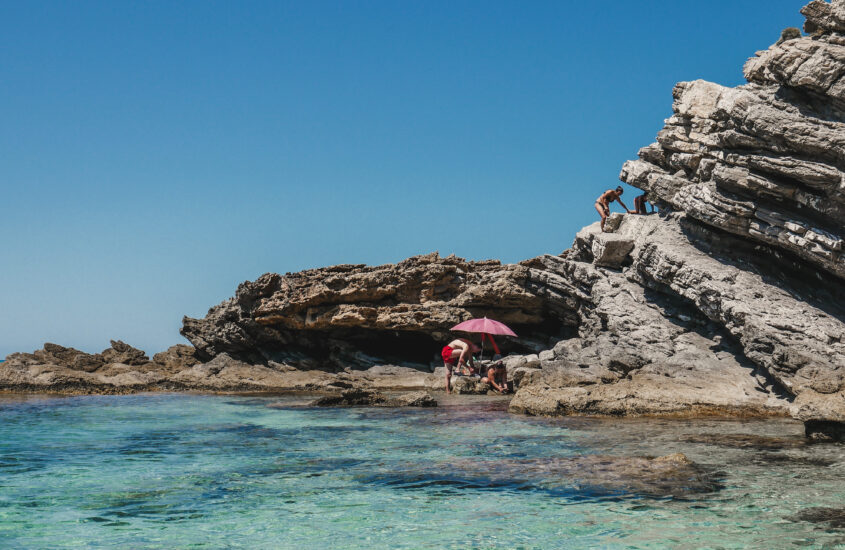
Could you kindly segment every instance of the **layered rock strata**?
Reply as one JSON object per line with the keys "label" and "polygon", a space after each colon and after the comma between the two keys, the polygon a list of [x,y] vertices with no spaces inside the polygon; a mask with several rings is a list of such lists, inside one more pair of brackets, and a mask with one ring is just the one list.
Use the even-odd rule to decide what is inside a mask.
{"label": "layered rock strata", "polygon": [[[617,226],[615,236],[628,239],[633,249],[622,271],[595,268],[598,275],[591,287],[591,306],[583,311],[578,337],[560,342],[541,364],[542,368],[527,375],[510,407],[513,411],[540,414],[699,414],[703,413],[756,414],[797,413],[792,397],[808,392],[839,392],[845,383],[845,345],[837,340],[845,324],[806,297],[797,297],[794,288],[774,284],[742,263],[712,254],[717,244],[711,239],[709,255],[693,245],[683,227],[688,221],[686,214],[674,213],[661,216],[626,216]],[[597,223],[578,234],[574,247],[564,258],[549,256],[527,262],[571,272],[569,264],[591,259],[594,239],[603,238]]]}
{"label": "layered rock strata", "polygon": [[843,251],[845,208],[845,36],[840,22],[845,6],[841,0],[830,3],[814,1],[802,10],[808,17],[806,29],[814,34],[781,41],[747,61],[744,72],[749,84],[734,89],[703,81],[684,82],[675,86],[673,113],[653,144],[640,150],[639,159],[626,163],[619,178],[648,192],[654,200],[685,213],[699,222],[767,246],[784,254],[780,262],[809,262],[817,268],[840,278],[845,277],[845,255]]}
{"label": "layered rock strata", "polygon": [[[741,262],[747,256],[749,267],[783,288],[785,293],[761,310],[753,286],[728,304],[719,298],[725,283],[707,278],[679,291],[709,317],[723,324],[742,344],[745,355],[772,375],[795,398],[794,413],[806,422],[811,436],[821,427],[845,420],[845,395],[843,391],[843,280],[845,276],[845,31],[845,1],[835,0],[831,2],[814,1],[803,8],[806,35],[785,32],[781,40],[745,63],[744,72],[749,84],[733,89],[702,81],[677,84],[674,94],[673,114],[653,145],[641,149],[638,160],[625,163],[620,179],[648,191],[651,198],[666,208],[686,214],[691,242],[720,241],[714,252]],[[659,271],[674,271],[663,250],[654,247],[651,253],[639,254],[635,267],[645,282],[660,282]],[[784,318],[806,311],[805,322],[782,323]],[[725,233],[736,235],[732,251]],[[745,309],[737,320],[737,306]],[[785,330],[801,338],[784,336]]]}
{"label": "layered rock strata", "polygon": [[[436,354],[432,344],[449,339],[448,328],[464,320],[484,316],[495,318],[519,330],[524,329],[528,337],[517,344],[521,349],[546,347],[550,337],[562,337],[568,327],[577,326],[578,294],[562,279],[562,289],[533,280],[534,273],[523,265],[503,265],[497,261],[473,262],[452,256],[444,258],[434,253],[414,257],[394,265],[375,266],[343,265],[283,275],[266,274],[255,281],[242,283],[233,298],[211,308],[204,319],[185,318],[181,332],[196,348],[199,356],[209,358],[225,353],[247,360],[260,362],[273,361],[309,368],[340,370],[350,366],[364,368],[379,364],[399,363],[426,369]],[[555,300],[536,292],[539,283]]]}

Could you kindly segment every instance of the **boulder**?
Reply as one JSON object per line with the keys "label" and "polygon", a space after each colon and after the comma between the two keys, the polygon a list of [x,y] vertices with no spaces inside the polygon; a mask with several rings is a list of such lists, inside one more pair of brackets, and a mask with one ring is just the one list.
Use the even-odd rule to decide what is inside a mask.
{"label": "boulder", "polygon": [[111,347],[105,350],[100,354],[104,363],[117,363],[136,366],[149,364],[150,360],[144,352],[133,347],[119,340],[118,341],[110,340]]}
{"label": "boulder", "polygon": [[323,407],[350,406],[406,407],[432,407],[437,406],[437,401],[424,391],[403,394],[393,397],[388,397],[380,392],[374,390],[356,387],[343,390],[338,394],[323,396],[309,403],[309,406]]}
{"label": "boulder", "polygon": [[482,382],[480,377],[472,376],[453,376],[451,382],[452,392],[459,394],[486,394],[489,389],[489,384]]}
{"label": "boulder", "polygon": [[433,407],[437,406],[437,401],[428,393],[424,391],[420,391],[416,392],[413,392],[401,394],[395,397],[388,399],[385,406],[404,407]]}
{"label": "boulder", "polygon": [[159,366],[164,372],[175,373],[198,364],[201,361],[196,357],[195,348],[182,344],[172,346],[163,352],[155,354],[152,361]]}
{"label": "boulder", "polygon": [[592,238],[591,251],[596,265],[615,268],[619,268],[629,259],[629,254],[633,248],[634,244],[632,240],[621,235],[601,233]]}

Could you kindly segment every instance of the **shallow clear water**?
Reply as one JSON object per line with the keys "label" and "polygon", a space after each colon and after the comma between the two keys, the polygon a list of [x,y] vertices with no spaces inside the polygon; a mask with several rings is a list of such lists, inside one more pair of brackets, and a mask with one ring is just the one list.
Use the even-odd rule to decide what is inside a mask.
{"label": "shallow clear water", "polygon": [[[436,409],[298,409],[294,398],[158,394],[154,395],[0,399],[0,548],[73,547],[428,548],[735,548],[832,547],[845,544],[845,530],[827,522],[802,521],[795,516],[810,507],[845,507],[845,445],[807,445],[801,436],[802,426],[794,421],[540,419],[508,415],[500,402],[461,396]],[[704,467],[703,484],[691,479],[655,491],[582,466],[586,457],[609,457],[656,456],[682,452]],[[765,436],[749,440],[735,434]]]}

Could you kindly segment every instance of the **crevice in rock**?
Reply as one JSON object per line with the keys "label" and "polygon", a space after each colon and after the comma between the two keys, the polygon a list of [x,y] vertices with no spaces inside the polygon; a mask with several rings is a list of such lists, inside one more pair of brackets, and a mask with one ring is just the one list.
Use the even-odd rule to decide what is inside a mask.
{"label": "crevice in rock", "polygon": [[842,207],[826,194],[817,189],[811,187],[795,178],[791,178],[782,174],[772,174],[749,168],[749,174],[759,176],[768,180],[780,189],[795,188],[804,194],[806,202],[826,203],[826,208],[820,210],[773,192],[755,192],[724,179],[714,179],[716,186],[727,198],[739,201],[753,201],[757,209],[771,210],[789,219],[804,223],[813,228],[817,228],[829,233],[836,235],[841,231],[839,220],[845,212]]}
{"label": "crevice in rock", "polygon": [[834,97],[809,90],[784,85],[779,87],[774,95],[775,98],[793,106],[804,116],[827,122],[840,123],[845,121],[845,105],[838,101]]}
{"label": "crevice in rock", "polygon": [[681,229],[692,245],[697,249],[723,264],[732,266],[759,275],[765,283],[781,289],[793,296],[798,300],[804,301],[845,323],[845,284],[837,277],[819,269],[789,251],[742,239],[730,233],[687,217],[681,220]]}
{"label": "crevice in rock", "polygon": [[821,420],[809,420],[805,422],[805,434],[808,438],[819,441],[845,441],[845,423],[841,422]]}
{"label": "crevice in rock", "polygon": [[[300,368],[338,372],[346,368],[361,370],[380,365],[396,365],[427,371],[433,366],[441,366],[440,349],[453,338],[466,337],[480,345],[480,336],[446,332],[437,338],[429,333],[421,332],[356,328],[339,328],[328,331],[278,331],[287,336],[284,340],[288,344],[268,343],[259,348],[232,352],[231,357],[253,364],[283,363]],[[521,337],[517,339],[497,337],[496,341],[503,355],[532,353],[551,347],[554,342],[574,336],[575,329],[564,325],[558,319],[550,318],[540,324],[511,326]],[[484,356],[489,359],[495,353],[488,342],[485,346]]]}

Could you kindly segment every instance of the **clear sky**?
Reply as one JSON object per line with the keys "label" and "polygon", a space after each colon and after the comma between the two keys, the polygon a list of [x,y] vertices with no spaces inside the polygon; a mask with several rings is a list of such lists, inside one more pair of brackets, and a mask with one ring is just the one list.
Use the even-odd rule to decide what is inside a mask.
{"label": "clear sky", "polygon": [[[269,271],[284,272],[341,263],[381,264],[432,251],[475,259],[497,258],[510,262],[567,249],[578,229],[598,219],[592,203],[603,190],[617,185],[620,166],[653,140],[670,111],[674,83],[700,78],[732,86],[743,83],[741,68],[747,58],[776,41],[782,28],[802,25],[801,0],[511,1],[116,2],[0,0],[0,358],[14,351],[32,351],[48,340],[94,353],[119,338],[152,354],[183,340],[178,332],[183,314],[202,318],[209,307],[233,295],[237,285]],[[633,188],[623,197],[632,208]]]}

